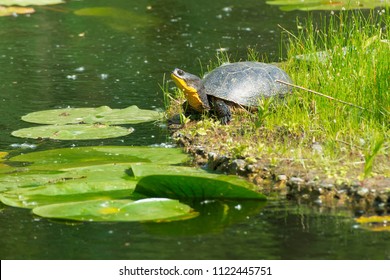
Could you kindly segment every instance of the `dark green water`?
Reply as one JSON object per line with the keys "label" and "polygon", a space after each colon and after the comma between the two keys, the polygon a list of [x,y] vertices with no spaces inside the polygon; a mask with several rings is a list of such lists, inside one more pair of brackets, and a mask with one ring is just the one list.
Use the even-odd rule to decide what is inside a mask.
{"label": "dark green water", "polygon": [[[248,47],[252,47],[272,60],[279,59],[280,33],[277,24],[293,30],[297,16],[306,17],[307,13],[283,13],[276,7],[267,6],[263,1],[145,1],[111,1],[92,0],[88,1],[69,1],[64,5],[36,8],[37,13],[30,16],[0,17],[0,151],[22,152],[15,145],[26,143],[37,145],[36,150],[85,145],[157,145],[170,142],[169,135],[164,125],[154,123],[135,125],[135,132],[127,137],[106,140],[75,142],[44,142],[14,138],[10,132],[30,125],[19,120],[21,116],[32,111],[68,107],[93,107],[107,105],[113,108],[123,108],[133,104],[145,109],[163,110],[163,96],[159,86],[173,68],[180,67],[195,73],[200,73],[209,60],[214,60],[218,50],[226,49],[237,59],[245,59]],[[357,227],[349,213],[331,213],[321,209],[311,209],[286,202],[270,202],[266,205],[249,205],[246,211],[231,207],[235,215],[225,217],[211,207],[205,210],[203,219],[169,224],[117,223],[62,223],[33,217],[30,211],[0,205],[0,259],[390,259],[390,233],[366,231]],[[101,17],[76,15],[74,11],[88,7],[113,7],[121,11],[110,12]]]}

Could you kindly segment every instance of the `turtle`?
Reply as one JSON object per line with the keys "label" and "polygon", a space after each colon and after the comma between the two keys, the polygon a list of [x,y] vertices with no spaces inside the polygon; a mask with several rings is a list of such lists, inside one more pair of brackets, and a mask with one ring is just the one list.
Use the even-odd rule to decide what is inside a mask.
{"label": "turtle", "polygon": [[188,73],[181,69],[177,68],[172,71],[171,76],[177,87],[184,91],[189,107],[194,111],[202,113],[212,111],[218,117],[222,124],[227,124],[231,121],[232,117],[230,107],[235,106],[249,108],[258,106],[260,99],[272,97],[282,97],[291,90],[290,86],[275,81],[280,80],[288,83],[292,83],[291,79],[287,73],[275,65],[266,63],[258,62],[244,61],[239,62],[223,64],[210,72],[202,79],[195,75]]}

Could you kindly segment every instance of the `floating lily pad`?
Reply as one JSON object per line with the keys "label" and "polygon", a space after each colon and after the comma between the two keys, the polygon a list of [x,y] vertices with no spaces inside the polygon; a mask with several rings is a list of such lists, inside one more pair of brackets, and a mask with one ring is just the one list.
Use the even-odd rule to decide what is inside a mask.
{"label": "floating lily pad", "polygon": [[390,223],[390,215],[380,216],[376,216],[377,215],[373,216],[362,216],[358,218],[354,219],[357,220],[355,221],[361,224],[374,223]]}
{"label": "floating lily pad", "polygon": [[218,181],[238,186],[240,186],[249,190],[254,190],[256,189],[255,185],[240,177],[232,175],[227,175],[219,173],[213,173],[200,168],[196,168],[187,166],[173,165],[168,165],[140,162],[134,163],[136,164],[131,164],[131,168],[128,172],[137,179],[153,175],[174,175],[196,177],[205,178],[209,178]]}
{"label": "floating lily pad", "polygon": [[97,121],[110,124],[134,124],[138,123],[154,121],[162,118],[163,114],[159,112],[152,110],[141,109],[134,105],[123,109],[113,109],[112,108],[110,112],[106,112],[97,116]]}
{"label": "floating lily pad", "polygon": [[29,162],[33,163],[30,167],[31,169],[48,170],[70,168],[108,163],[149,162],[154,162],[162,164],[178,164],[182,163],[188,159],[188,155],[184,153],[181,149],[172,148],[150,147],[141,146],[137,147],[131,146],[92,146],[88,147],[84,147],[64,148],[28,153],[13,157],[9,160],[12,162]]}
{"label": "floating lily pad", "polygon": [[362,228],[372,231],[390,231],[390,224],[389,226],[390,220],[390,215],[378,216],[374,215],[376,216],[362,216],[358,218],[355,219],[356,222],[360,224]]}
{"label": "floating lily pad", "polygon": [[36,11],[32,8],[30,7],[16,7],[12,6],[10,7],[6,7],[0,6],[0,17],[3,16],[10,16],[22,14],[31,14],[35,12]]}
{"label": "floating lily pad", "polygon": [[0,163],[0,174],[8,171],[12,169],[12,168],[5,164],[1,162]]}
{"label": "floating lily pad", "polygon": [[0,177],[0,193],[5,191],[12,190],[17,188],[34,187],[40,186],[52,182],[58,182],[68,177],[64,173],[66,172],[48,170],[26,171],[24,170],[20,172],[15,171],[9,174],[3,174]]}
{"label": "floating lily pad", "polygon": [[[158,163],[153,163],[137,162],[133,164],[132,163],[130,171],[129,169],[128,173],[135,177],[136,179],[140,179],[147,176],[154,175],[194,175],[206,177],[227,176],[225,175],[211,173],[205,170],[200,168],[196,168],[188,166],[176,165],[169,165]],[[238,177],[234,177],[242,181],[244,180]]]}
{"label": "floating lily pad", "polygon": [[32,208],[38,206],[49,204],[91,199],[112,198],[110,199],[119,198],[130,197],[137,182],[125,174],[125,170],[129,167],[129,164],[106,164],[77,168],[66,169],[62,172],[52,174],[43,172],[36,174],[28,174],[23,175],[17,174],[11,174],[0,178],[0,191],[9,189],[0,195],[0,198],[3,203],[13,207]]}
{"label": "floating lily pad", "polygon": [[107,106],[103,106],[95,108],[70,108],[47,110],[30,113],[22,117],[22,120],[28,122],[42,124],[54,124],[58,125],[71,124],[77,124],[81,123],[86,124],[91,124],[98,123],[114,125],[119,124],[135,124],[137,123],[153,121],[161,118],[162,114],[156,111],[141,109],[134,105],[123,109],[112,109]]}
{"label": "floating lily pad", "polygon": [[75,11],[74,13],[79,16],[84,16],[95,17],[112,28],[112,29],[124,32],[134,32],[135,28],[143,28],[157,25],[159,23],[159,19],[147,13],[142,13],[141,11],[135,12],[123,9],[116,8],[110,7],[91,7],[89,8],[83,8]]}
{"label": "floating lily pad", "polygon": [[9,155],[8,154],[7,152],[0,152],[0,162],[4,161],[4,158]]}
{"label": "floating lily pad", "polygon": [[12,132],[13,136],[24,138],[41,139],[71,140],[82,140],[101,139],[119,137],[127,135],[133,132],[133,128],[126,128],[117,126],[99,125],[92,125],[79,124],[75,125],[49,125],[25,128]]}
{"label": "floating lily pad", "polygon": [[15,5],[22,6],[41,5],[47,5],[60,4],[65,2],[61,0],[0,0],[0,5],[4,5],[8,6]]}
{"label": "floating lily pad", "polygon": [[22,188],[6,192],[0,194],[0,199],[2,203],[13,207],[26,208],[30,209],[41,206],[46,205],[61,203],[82,201],[89,200],[114,199],[127,198],[129,199],[137,182],[128,181],[128,182],[118,180],[114,182],[105,181],[99,182],[92,182],[85,180],[87,181],[73,182],[66,182],[54,184],[50,184],[39,187]]}
{"label": "floating lily pad", "polygon": [[7,152],[0,152],[0,174],[3,173],[7,172],[13,169],[13,168],[8,165],[3,163],[3,161],[5,161],[4,157],[5,158],[8,154]]}
{"label": "floating lily pad", "polygon": [[225,177],[221,175],[221,177],[216,176],[213,178],[209,178],[200,176],[182,175],[150,175],[139,180],[134,192],[149,197],[165,197],[174,199],[189,200],[222,199],[231,199],[238,200],[243,199],[266,200],[266,197],[262,194],[248,188],[246,183],[241,184],[237,184],[238,181],[230,182],[228,176]]}
{"label": "floating lily pad", "polygon": [[157,222],[179,220],[183,220],[195,217],[197,213],[193,211],[190,207],[175,200],[161,198],[156,199],[145,199],[136,201],[128,200],[98,200],[78,202],[55,204],[34,208],[33,213],[42,217],[82,221],[88,221],[92,222],[103,221],[124,221],[128,222],[133,221],[153,221]]}

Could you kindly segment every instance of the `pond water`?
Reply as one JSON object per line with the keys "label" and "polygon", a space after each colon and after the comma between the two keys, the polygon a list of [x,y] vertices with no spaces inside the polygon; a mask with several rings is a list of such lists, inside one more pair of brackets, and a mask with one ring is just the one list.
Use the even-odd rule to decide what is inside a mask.
{"label": "pond water", "polygon": [[[281,12],[277,6],[269,6],[263,1],[181,1],[119,0],[113,1],[89,0],[83,1],[69,1],[65,4],[47,7],[36,7],[36,13],[30,16],[0,17],[0,151],[26,152],[53,148],[92,145],[159,145],[171,142],[165,124],[153,123],[134,125],[135,133],[120,138],[90,141],[34,141],[12,137],[10,132],[30,125],[21,121],[21,116],[34,111],[69,107],[95,107],[105,105],[115,108],[124,108],[134,104],[143,109],[164,110],[163,95],[159,86],[175,66],[199,74],[210,60],[214,60],[218,51],[227,50],[236,59],[245,59],[249,46],[272,60],[278,60],[281,41],[279,25],[294,31],[296,16],[305,17],[306,12]],[[68,223],[36,218],[27,210],[0,205],[0,259],[390,259],[390,233],[367,231],[358,227],[348,212],[334,212],[300,206],[288,201],[271,201],[266,204],[250,205],[250,210],[227,222],[210,208],[205,209],[202,221],[196,220],[163,224],[133,223]],[[20,144],[31,144],[30,149],[19,148]]]}

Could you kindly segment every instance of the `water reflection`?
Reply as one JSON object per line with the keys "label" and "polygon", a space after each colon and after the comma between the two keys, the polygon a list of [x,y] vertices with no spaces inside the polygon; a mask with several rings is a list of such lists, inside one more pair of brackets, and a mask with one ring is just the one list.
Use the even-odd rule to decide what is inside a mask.
{"label": "water reflection", "polygon": [[[373,233],[357,228],[350,217],[318,212],[314,209],[285,202],[279,203],[270,202],[266,207],[258,206],[257,210],[243,215],[237,221],[232,217],[224,220],[222,212],[205,216],[191,226],[189,219],[182,228],[179,223],[156,224],[124,223],[68,223],[32,218],[30,212],[22,209],[4,208],[0,217],[2,239],[0,253],[1,258],[90,259],[390,259],[390,234],[382,232]],[[19,223],[10,223],[8,218],[16,219]]]}

